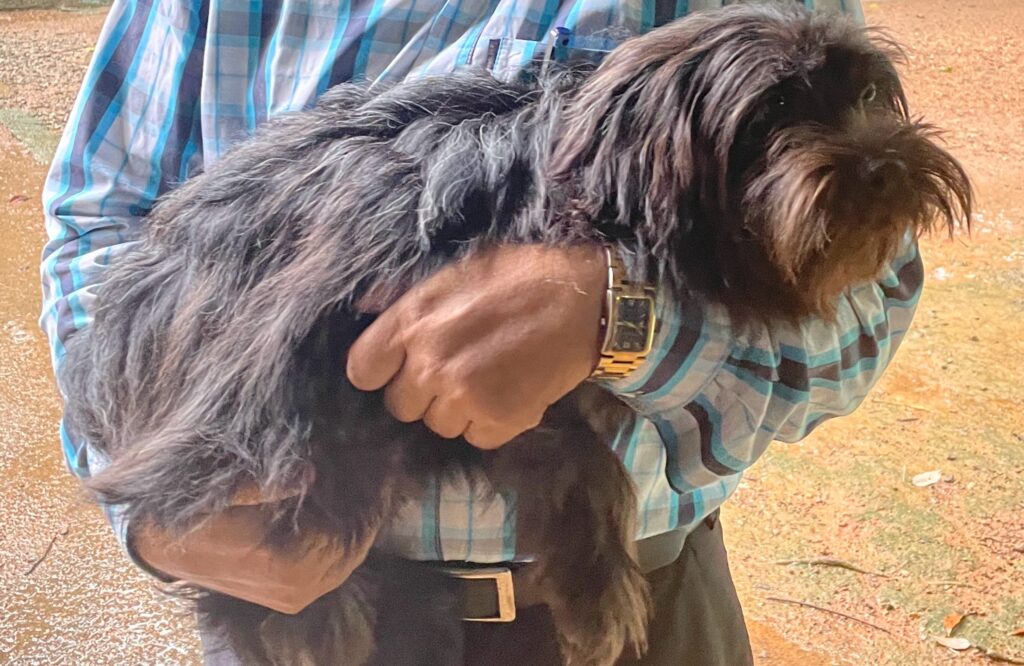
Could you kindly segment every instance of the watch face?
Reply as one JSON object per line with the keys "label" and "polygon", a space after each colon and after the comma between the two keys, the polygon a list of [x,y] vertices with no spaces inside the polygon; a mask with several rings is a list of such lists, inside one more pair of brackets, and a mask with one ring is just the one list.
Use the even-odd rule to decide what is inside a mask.
{"label": "watch face", "polygon": [[612,340],[613,351],[636,352],[641,352],[646,349],[650,322],[650,315],[652,304],[650,299],[644,298],[619,297],[615,300],[617,305],[616,312],[614,334]]}

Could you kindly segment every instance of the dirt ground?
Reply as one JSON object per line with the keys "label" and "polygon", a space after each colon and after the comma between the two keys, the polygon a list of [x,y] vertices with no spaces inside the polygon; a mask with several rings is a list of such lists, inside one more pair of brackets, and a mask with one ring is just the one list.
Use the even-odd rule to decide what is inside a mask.
{"label": "dirt ground", "polygon": [[[724,516],[736,581],[748,615],[759,665],[877,664],[882,665],[1024,663],[1024,637],[1011,635],[1024,626],[1024,246],[1024,4],[1019,0],[880,0],[866,5],[869,22],[886,26],[911,52],[905,75],[913,111],[947,129],[951,150],[963,159],[979,190],[979,208],[972,237],[926,239],[923,248],[930,278],[914,326],[883,382],[855,415],[825,424],[801,445],[775,445],[747,477]],[[37,264],[43,236],[38,200],[44,162],[68,110],[103,18],[96,10],[0,12],[0,340],[0,517],[0,664],[194,664],[198,659],[190,618],[126,563],[97,510],[84,504],[63,465],[55,432],[59,414],[44,338],[37,328],[38,291]],[[972,645],[959,653],[938,644],[945,617],[965,615],[953,634]],[[912,477],[938,469],[942,480],[928,487],[915,487]]]}

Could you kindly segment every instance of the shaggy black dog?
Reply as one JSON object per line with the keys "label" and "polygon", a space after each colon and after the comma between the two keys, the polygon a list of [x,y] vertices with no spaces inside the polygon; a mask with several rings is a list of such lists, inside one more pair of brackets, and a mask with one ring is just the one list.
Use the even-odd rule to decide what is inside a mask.
{"label": "shaggy black dog", "polygon": [[[634,275],[664,284],[675,297],[725,305],[737,323],[833,316],[835,300],[846,288],[879,275],[906,236],[970,219],[971,187],[958,162],[936,145],[932,128],[910,119],[893,63],[894,45],[842,18],[815,15],[795,6],[739,5],[686,18],[624,43],[594,70],[563,69],[530,83],[501,83],[481,70],[405,83],[383,91],[347,84],[331,90],[314,109],[274,120],[208,170],[167,195],[149,216],[145,238],[107,274],[94,324],[69,342],[64,386],[72,427],[112,457],[112,465],[88,483],[102,502],[126,503],[129,518],[181,532],[223,509],[240,484],[254,481],[268,490],[303,483],[301,497],[284,503],[268,543],[287,551],[301,533],[318,532],[349,545],[419,494],[425,478],[464,472],[517,499],[519,551],[534,553],[567,663],[610,664],[626,648],[642,652],[650,599],[632,552],[636,504],[629,477],[611,449],[603,425],[629,413],[594,385],[580,388],[550,410],[542,426],[487,454],[388,417],[379,394],[355,390],[344,377],[346,350],[368,323],[355,306],[368,292],[386,304],[436,269],[486,244],[611,242],[630,258]],[[411,563],[373,556],[346,584],[294,617],[212,594],[201,603],[218,618],[247,663],[383,664],[459,662],[459,623],[438,579]],[[312,483],[302,472],[311,463],[317,472]]]}

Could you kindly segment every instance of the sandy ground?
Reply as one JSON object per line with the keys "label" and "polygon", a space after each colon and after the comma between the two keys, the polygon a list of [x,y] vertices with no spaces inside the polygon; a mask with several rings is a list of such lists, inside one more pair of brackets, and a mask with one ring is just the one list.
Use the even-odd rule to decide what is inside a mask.
{"label": "sandy ground", "polygon": [[[867,5],[868,20],[885,25],[910,51],[905,74],[912,109],[947,130],[950,149],[964,161],[979,191],[979,209],[972,238],[929,240],[922,245],[929,281],[913,328],[883,382],[854,416],[826,424],[801,446],[776,445],[747,478],[727,513],[735,573],[749,616],[820,655],[822,663],[885,664],[990,663],[998,655],[1024,662],[1024,638],[1010,635],[1024,626],[1024,359],[1024,181],[1020,169],[1024,146],[1024,4],[1016,0],[890,0]],[[969,614],[955,633],[994,655],[971,648],[959,656],[935,643],[933,636],[944,636],[943,619],[950,614]],[[780,565],[776,561],[834,557],[871,573],[817,565]],[[769,597],[797,600],[840,611],[873,624],[875,628],[819,610],[773,601]],[[940,469],[943,481],[925,489],[910,484],[915,474]]]}
{"label": "sandy ground", "polygon": [[[50,373],[47,346],[36,324],[39,295],[37,264],[43,236],[38,200],[45,169],[28,149],[40,153],[38,143],[53,145],[44,130],[63,124],[102,21],[101,13],[35,12],[0,13],[0,239],[0,409],[0,517],[0,664],[64,664],[101,665],[197,663],[197,647],[188,615],[175,610],[146,578],[127,564],[97,509],[82,502],[75,483],[66,471],[55,434],[60,412]],[[30,145],[17,141],[6,126],[13,126]],[[31,570],[52,543],[48,555]]]}
{"label": "sandy ground", "polygon": [[[964,161],[979,187],[979,212],[972,238],[927,240],[923,248],[930,278],[914,327],[884,381],[855,416],[825,424],[802,445],[774,447],[749,475],[724,516],[737,585],[747,610],[758,663],[769,665],[994,663],[999,657],[1024,664],[1024,638],[1010,635],[1024,626],[1024,356],[1024,179],[1019,172],[1024,148],[1024,4],[1019,0],[886,0],[867,4],[868,21],[884,25],[911,50],[906,76],[913,111],[948,129],[950,146]],[[37,259],[43,236],[38,203],[44,168],[39,162],[66,114],[103,18],[94,12],[36,11],[0,14],[0,336],[0,480],[0,664],[194,664],[198,659],[189,617],[125,562],[97,510],[83,503],[63,464],[55,434],[59,413],[45,343],[36,326],[38,294]],[[947,614],[967,615],[953,635],[968,639],[972,647],[957,653],[935,643]],[[943,481],[924,489],[910,483],[917,473],[940,469]],[[830,558],[860,570],[817,564],[776,562]]]}

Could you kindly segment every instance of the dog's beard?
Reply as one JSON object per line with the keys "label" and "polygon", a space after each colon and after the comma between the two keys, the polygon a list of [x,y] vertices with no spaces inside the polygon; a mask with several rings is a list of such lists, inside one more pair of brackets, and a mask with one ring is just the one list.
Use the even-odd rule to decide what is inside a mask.
{"label": "dog's beard", "polygon": [[[956,160],[938,146],[932,128],[908,119],[907,104],[893,62],[900,59],[898,47],[885,36],[847,21],[804,17],[796,7],[735,5],[721,14],[727,21],[698,16],[616,50],[570,105],[563,118],[551,165],[553,180],[570,183],[579,208],[605,236],[634,238],[637,248],[636,272],[664,283],[684,298],[725,305],[735,321],[832,317],[840,294],[883,273],[909,238],[937,226],[969,225],[972,199],[968,179]],[[794,23],[805,27],[806,35],[792,30]]]}
{"label": "dog's beard", "polygon": [[854,115],[843,129],[809,126],[788,128],[775,134],[763,162],[763,170],[749,180],[744,193],[746,227],[763,244],[773,265],[799,297],[802,313],[833,317],[837,297],[852,285],[880,277],[907,239],[942,227],[952,233],[959,219],[969,224],[972,191],[964,170],[952,156],[936,144],[937,132],[927,124],[905,121],[893,114],[878,113],[870,115]]}

